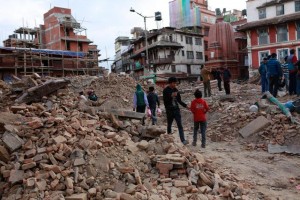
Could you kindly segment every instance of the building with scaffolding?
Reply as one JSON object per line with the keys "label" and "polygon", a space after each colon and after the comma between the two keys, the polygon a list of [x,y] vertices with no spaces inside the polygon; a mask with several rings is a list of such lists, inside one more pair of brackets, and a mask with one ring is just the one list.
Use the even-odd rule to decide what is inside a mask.
{"label": "building with scaffolding", "polygon": [[26,75],[33,72],[43,75],[59,76],[78,75],[83,74],[98,75],[103,69],[98,67],[98,58],[100,55],[96,45],[91,45],[92,41],[86,37],[86,30],[71,14],[71,9],[56,7],[54,7],[44,14],[44,24],[34,28],[22,27],[19,28],[3,42],[4,46],[0,48],[0,75],[2,79],[12,73],[17,76],[22,75]]}

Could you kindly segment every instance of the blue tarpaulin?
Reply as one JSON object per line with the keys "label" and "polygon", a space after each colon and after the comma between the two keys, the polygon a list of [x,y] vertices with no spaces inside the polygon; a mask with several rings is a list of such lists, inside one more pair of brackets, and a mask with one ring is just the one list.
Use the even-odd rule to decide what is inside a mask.
{"label": "blue tarpaulin", "polygon": [[75,57],[84,57],[85,53],[83,52],[64,51],[60,50],[42,49],[29,48],[25,48],[9,47],[8,47],[0,47],[0,49],[11,51],[17,50],[24,51],[32,51],[34,53],[39,53],[55,55]]}

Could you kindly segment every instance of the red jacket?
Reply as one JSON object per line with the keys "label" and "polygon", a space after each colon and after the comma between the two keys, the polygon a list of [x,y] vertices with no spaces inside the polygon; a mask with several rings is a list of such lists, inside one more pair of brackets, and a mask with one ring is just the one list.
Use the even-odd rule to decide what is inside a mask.
{"label": "red jacket", "polygon": [[191,104],[191,110],[194,116],[194,122],[204,122],[206,121],[206,117],[205,113],[209,110],[209,108],[206,102],[206,101],[201,98],[196,98],[198,99],[194,99]]}

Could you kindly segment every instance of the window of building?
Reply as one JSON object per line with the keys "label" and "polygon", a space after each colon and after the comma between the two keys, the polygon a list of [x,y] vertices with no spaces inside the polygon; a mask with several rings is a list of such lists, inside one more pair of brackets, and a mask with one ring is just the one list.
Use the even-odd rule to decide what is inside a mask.
{"label": "window of building", "polygon": [[276,14],[277,16],[285,14],[284,13],[284,5],[283,4],[281,5],[277,5],[276,8]]}
{"label": "window of building", "polygon": [[205,49],[206,50],[208,50],[208,41],[204,41]]}
{"label": "window of building", "polygon": [[184,50],[182,50],[182,51],[182,55],[184,58],[185,54]]}
{"label": "window of building", "polygon": [[186,44],[191,44],[192,45],[193,44],[192,37],[190,37],[186,36]]}
{"label": "window of building", "polygon": [[289,52],[289,49],[285,48],[286,49],[278,49],[277,52],[277,57],[280,62],[283,62],[285,57],[288,56]]}
{"label": "window of building", "polygon": [[279,25],[281,26],[277,26],[277,42],[281,42],[288,41],[288,34],[287,25]]}
{"label": "window of building", "polygon": [[203,60],[203,52],[196,52],[196,59],[200,59]]}
{"label": "window of building", "polygon": [[169,36],[169,41],[171,41],[172,43],[173,39],[173,35],[171,33]]}
{"label": "window of building", "polygon": [[207,36],[209,35],[209,28],[205,28],[204,31],[204,35]]}
{"label": "window of building", "polygon": [[171,70],[173,73],[176,72],[176,66],[175,65],[171,65]]}
{"label": "window of building", "polygon": [[269,43],[269,39],[268,30],[267,28],[262,28],[258,29],[259,44],[261,45],[262,44],[267,44]]}
{"label": "window of building", "polygon": [[262,8],[258,10],[259,15],[259,19],[263,19],[266,18],[266,8]]}
{"label": "window of building", "polygon": [[78,47],[79,51],[83,51],[83,45],[80,41],[80,43],[78,43]]}
{"label": "window of building", "polygon": [[208,22],[208,16],[204,16],[204,22]]}
{"label": "window of building", "polygon": [[296,28],[297,36],[297,40],[300,40],[300,21],[299,21],[297,22],[296,23]]}
{"label": "window of building", "polygon": [[71,46],[69,41],[67,41],[66,44],[66,50],[71,50],[70,46]]}
{"label": "window of building", "polygon": [[194,52],[192,51],[187,51],[187,59],[194,59]]}
{"label": "window of building", "polygon": [[183,35],[179,35],[181,36],[181,42],[183,42]]}
{"label": "window of building", "polygon": [[191,66],[189,65],[187,65],[187,73],[190,74],[191,74]]}
{"label": "window of building", "polygon": [[270,51],[262,51],[260,52],[259,53],[259,63],[260,63],[264,60],[262,59],[268,57],[269,54],[270,56]]}
{"label": "window of building", "polygon": [[202,39],[200,38],[195,38],[195,44],[198,45],[202,45]]}
{"label": "window of building", "polygon": [[299,1],[295,1],[295,12],[296,12],[300,11],[300,1],[298,0]]}

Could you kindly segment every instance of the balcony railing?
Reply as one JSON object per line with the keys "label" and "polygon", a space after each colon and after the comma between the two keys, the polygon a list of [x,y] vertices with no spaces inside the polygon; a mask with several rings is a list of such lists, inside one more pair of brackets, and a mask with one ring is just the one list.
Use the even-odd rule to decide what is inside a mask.
{"label": "balcony railing", "polygon": [[150,60],[150,63],[153,64],[168,64],[173,62],[174,60],[174,56],[171,56],[171,55],[167,58],[160,58],[152,60]]}

